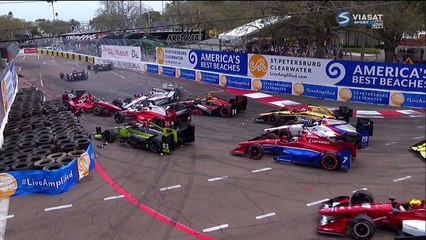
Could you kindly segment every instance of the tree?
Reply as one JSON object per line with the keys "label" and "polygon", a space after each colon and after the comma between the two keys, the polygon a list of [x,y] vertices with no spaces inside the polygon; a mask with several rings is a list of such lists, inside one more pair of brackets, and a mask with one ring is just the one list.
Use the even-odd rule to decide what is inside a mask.
{"label": "tree", "polygon": [[56,15],[57,18],[57,13],[55,14],[54,7],[54,2],[57,2],[57,0],[51,0],[49,1],[45,1],[50,4],[51,4],[53,16],[53,20],[55,20],[55,16]]}
{"label": "tree", "polygon": [[13,14],[10,10],[8,13],[8,16],[10,19],[13,18]]}

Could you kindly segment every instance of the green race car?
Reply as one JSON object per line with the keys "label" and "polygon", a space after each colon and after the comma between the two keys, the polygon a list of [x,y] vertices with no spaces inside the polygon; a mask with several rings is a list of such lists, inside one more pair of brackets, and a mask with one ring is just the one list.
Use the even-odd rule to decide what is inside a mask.
{"label": "green race car", "polygon": [[195,140],[195,127],[189,123],[182,122],[176,129],[166,128],[162,128],[151,122],[146,121],[142,123],[133,123],[123,126],[107,129],[102,133],[98,127],[96,136],[95,134],[95,139],[101,139],[108,143],[111,143],[117,140],[122,143],[126,143],[136,148],[150,150],[155,153],[159,153],[170,154],[173,149],[177,146],[192,142]]}

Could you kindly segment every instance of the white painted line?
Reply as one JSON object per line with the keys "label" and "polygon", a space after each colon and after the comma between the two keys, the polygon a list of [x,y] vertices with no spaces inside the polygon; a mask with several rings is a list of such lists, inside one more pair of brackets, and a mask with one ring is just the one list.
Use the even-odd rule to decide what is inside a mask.
{"label": "white painted line", "polygon": [[425,126],[416,126],[416,128],[425,128]]}
{"label": "white painted line", "polygon": [[19,73],[21,71],[21,67],[19,67],[18,69]]}
{"label": "white painted line", "polygon": [[0,217],[0,220],[7,219],[14,218],[14,215],[7,215],[9,216]]}
{"label": "white painted line", "polygon": [[377,111],[369,110],[358,110],[356,111],[357,115],[383,115]]}
{"label": "white painted line", "polygon": [[40,83],[43,88],[44,84],[43,86],[42,74],[40,72]]}
{"label": "white painted line", "polygon": [[227,176],[223,176],[221,177],[211,178],[207,180],[210,182],[215,181],[222,180],[227,178]]}
{"label": "white painted line", "polygon": [[105,197],[104,200],[105,201],[116,199],[120,198],[124,198],[124,195],[116,195],[118,196]]}
{"label": "white painted line", "polygon": [[368,190],[368,188],[360,188],[362,189],[358,189],[351,192],[354,193],[357,191],[362,190]]}
{"label": "white painted line", "polygon": [[263,214],[265,215],[256,216],[255,219],[257,220],[270,217],[273,216],[277,215],[274,213],[276,212],[271,212],[273,213]]}
{"label": "white painted line", "polygon": [[420,112],[412,110],[397,110],[395,111],[403,114],[412,115],[416,115],[421,114]]}
{"label": "white painted line", "polygon": [[379,115],[359,115],[357,112],[356,117],[361,118],[377,118],[375,119],[381,118],[381,119],[386,117]]}
{"label": "white painted line", "polygon": [[173,185],[175,186],[163,187],[165,188],[160,188],[160,191],[164,191],[172,189],[180,188],[182,186],[180,185]]}
{"label": "white painted line", "polygon": [[314,202],[308,203],[305,205],[309,207],[315,205],[322,203],[329,200],[328,198],[320,200]]}
{"label": "white painted line", "polygon": [[55,207],[47,208],[44,209],[44,211],[48,211],[57,210],[61,209],[68,208],[72,207],[72,204],[67,204],[69,205],[63,205]]}
{"label": "white painted line", "polygon": [[25,59],[26,55],[24,55],[23,57],[23,61]]}
{"label": "white painted line", "polygon": [[387,146],[392,145],[394,144],[397,144],[399,142],[389,142],[384,144]]}
{"label": "white painted line", "polygon": [[206,229],[201,230],[204,232],[210,232],[223,229],[226,228],[230,227],[229,226],[228,224],[224,224],[217,226],[208,228]]}
{"label": "white painted line", "polygon": [[249,98],[257,99],[262,98],[271,97],[273,96],[268,94],[262,93],[248,93],[250,94],[245,94],[243,95]]}
{"label": "white painted line", "polygon": [[414,139],[422,139],[426,137],[424,136],[421,136],[417,137],[412,138]]}
{"label": "white painted line", "polygon": [[118,76],[119,74],[115,72],[113,72],[114,74]]}
{"label": "white painted line", "polygon": [[125,79],[125,77],[121,75],[118,75],[120,78]]}
{"label": "white painted line", "polygon": [[299,102],[295,102],[290,100],[281,100],[283,101],[278,101],[268,102],[271,104],[282,107],[288,105],[296,105],[300,104]]}
{"label": "white painted line", "polygon": [[9,198],[4,198],[6,199],[0,199],[0,240],[4,240],[5,238],[5,234],[7,221],[8,217],[7,219],[9,208]]}
{"label": "white painted line", "polygon": [[37,55],[38,59],[40,58],[40,55]]}
{"label": "white painted line", "polygon": [[253,170],[250,172],[255,173],[266,171],[272,170],[272,168],[268,167],[269,168],[265,168]]}
{"label": "white painted line", "polygon": [[410,176],[404,176],[406,177],[397,178],[399,179],[394,179],[393,182],[398,182],[402,181],[413,178]]}

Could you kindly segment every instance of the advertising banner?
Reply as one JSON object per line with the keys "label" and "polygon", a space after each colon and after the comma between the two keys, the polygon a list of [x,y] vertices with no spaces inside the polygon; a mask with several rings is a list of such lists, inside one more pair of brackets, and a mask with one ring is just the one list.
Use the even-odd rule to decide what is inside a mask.
{"label": "advertising banner", "polygon": [[206,72],[198,71],[196,73],[196,81],[198,82],[202,82],[215,85],[219,85],[219,74]]}
{"label": "advertising banner", "polygon": [[101,45],[101,56],[102,58],[115,59],[131,61],[138,61],[138,62],[142,61],[141,56],[141,51],[140,47],[125,46],[107,45]]}
{"label": "advertising banner", "polygon": [[37,48],[24,48],[24,54],[37,54],[38,53]]}
{"label": "advertising banner", "polygon": [[259,79],[255,78],[251,81],[252,90],[266,92],[277,93],[288,94],[292,94],[292,84],[291,82],[279,81],[275,81],[263,79]]}
{"label": "advertising banner", "polygon": [[144,65],[146,66],[146,72],[151,73],[153,73],[158,74],[159,66],[155,64],[148,64]]}
{"label": "advertising banner", "polygon": [[193,81],[195,81],[195,76],[196,72],[195,70],[191,70],[187,69],[176,68],[176,77],[179,78],[185,79]]}
{"label": "advertising banner", "polygon": [[293,86],[293,95],[301,96],[305,96],[319,98],[323,99],[336,100],[337,98],[337,87],[328,86],[316,85],[304,83],[294,83]]}
{"label": "advertising banner", "polygon": [[14,68],[14,64],[12,62],[9,69],[6,73],[1,81],[1,86],[2,98],[4,110],[7,113],[9,110],[11,104],[12,104],[15,93],[17,89],[17,79]]}
{"label": "advertising banner", "polygon": [[426,106],[426,94],[422,94],[408,93],[403,92],[391,91],[390,94],[389,101],[389,105],[391,106],[410,107],[421,108],[425,108]]}
{"label": "advertising banner", "polygon": [[92,144],[90,144],[86,152],[80,156],[77,161],[73,161],[64,166],[59,169],[53,170],[31,170],[13,171],[5,173],[0,173],[0,198],[6,198],[12,196],[28,195],[35,193],[43,193],[53,195],[59,194],[67,191],[75,185],[82,178],[88,175],[90,171],[94,168],[94,154]]}
{"label": "advertising banner", "polygon": [[176,68],[173,67],[159,66],[159,74],[162,75],[174,77],[176,76]]}
{"label": "advertising banner", "polygon": [[232,87],[233,88],[246,89],[251,90],[251,78],[247,78],[234,76],[225,75],[221,75],[219,81],[220,86]]}
{"label": "advertising banner", "polygon": [[377,104],[388,105],[389,101],[389,92],[387,91],[379,91],[363,89],[359,89],[342,87],[338,87],[338,96],[337,100],[339,101],[367,103],[373,104]]}
{"label": "advertising banner", "polygon": [[113,64],[114,67],[122,68],[139,71],[142,71],[143,67],[143,63],[141,62],[134,62],[121,60],[113,59],[96,58],[95,63],[98,64]]}
{"label": "advertising banner", "polygon": [[201,70],[236,75],[247,75],[247,54],[243,53],[224,52],[200,50],[179,49],[167,48],[156,48],[156,63],[162,65],[167,65],[185,68]]}

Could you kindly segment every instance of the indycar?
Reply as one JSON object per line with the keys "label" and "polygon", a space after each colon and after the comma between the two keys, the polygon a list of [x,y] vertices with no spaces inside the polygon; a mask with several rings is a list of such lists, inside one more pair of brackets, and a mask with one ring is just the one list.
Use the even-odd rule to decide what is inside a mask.
{"label": "indycar", "polygon": [[422,141],[417,143],[411,146],[410,147],[411,150],[417,152],[419,152],[420,156],[424,158],[425,160],[426,158],[426,140],[424,140]]}
{"label": "indycar", "polygon": [[418,231],[422,228],[412,229],[411,235],[425,236],[426,210],[424,200],[414,200],[420,204],[413,208],[408,202],[402,202],[396,201],[394,197],[390,197],[388,202],[374,202],[374,196],[367,190],[359,190],[354,192],[352,196],[339,196],[325,202],[323,204],[319,211],[320,217],[320,221],[317,227],[317,232],[328,234],[343,235],[349,232],[352,238],[365,240],[372,239],[375,233],[375,227],[386,226],[400,231],[403,225],[413,225],[413,221],[417,221],[417,226],[423,225],[423,231]]}
{"label": "indycar", "polygon": [[96,98],[89,93],[84,89],[79,89],[75,91],[74,90],[66,91],[62,96],[62,101],[65,109],[69,110],[76,114],[80,114],[82,112],[94,112],[95,115],[100,115],[109,113],[111,115],[113,111],[117,107],[110,103]]}
{"label": "indycar", "polygon": [[95,128],[97,131],[95,135],[95,139],[100,139],[104,140],[108,143],[112,143],[116,140],[123,143],[126,143],[134,147],[151,151],[155,153],[159,153],[170,154],[173,149],[177,146],[193,142],[195,139],[195,127],[189,123],[180,123],[176,129],[167,128],[163,128],[149,121],[145,121],[141,122],[136,122],[130,123],[124,126],[116,127],[111,129],[107,129],[102,132],[100,127]]}
{"label": "indycar", "polygon": [[230,154],[243,156],[247,155],[251,158],[257,160],[261,158],[266,153],[271,153],[275,155],[274,160],[276,162],[285,162],[308,165],[319,167],[328,170],[335,170],[339,169],[346,170],[350,170],[352,158],[356,158],[357,150],[351,143],[343,142],[332,142],[328,139],[309,132],[305,130],[302,133],[301,137],[295,137],[288,139],[285,135],[282,139],[270,138],[265,134],[261,136],[239,143],[238,147],[232,150]]}
{"label": "indycar", "polygon": [[176,102],[168,105],[175,111],[179,111],[187,109],[193,114],[215,116],[219,116],[227,118],[236,115],[240,111],[246,110],[247,106],[247,96],[236,95],[235,98],[232,98],[228,101],[212,95],[209,93],[206,99],[188,99],[181,101]]}
{"label": "indycar", "polygon": [[113,70],[114,68],[112,63],[106,63],[102,64],[91,64],[87,65],[87,69],[89,70],[93,70],[96,74],[99,71],[104,71]]}
{"label": "indycar", "polygon": [[[268,136],[270,138],[281,138],[285,135],[289,140],[293,137],[299,137],[301,133],[305,129],[318,135],[329,139],[334,142],[341,140],[347,142],[354,144],[357,148],[361,148],[362,137],[360,133],[360,128],[357,128],[342,120],[328,119],[321,119],[319,122],[314,119],[310,120],[306,120],[302,123],[287,125],[282,125],[277,127],[273,127],[264,129],[265,132],[269,133]],[[368,135],[371,136],[373,135],[373,121],[369,121],[368,128]]]}
{"label": "indycar", "polygon": [[119,100],[113,100],[113,104],[124,107],[124,108],[128,108],[136,104],[149,104],[159,106],[164,105],[171,102],[179,100],[183,95],[183,87],[178,87],[173,84],[169,84],[165,83],[157,87],[153,87],[149,93],[143,94],[135,94],[133,99],[129,97],[125,98],[123,102]]}
{"label": "indycar", "polygon": [[289,125],[299,123],[303,123],[304,120],[314,120],[318,121],[322,118],[343,120],[349,123],[349,119],[353,116],[353,111],[351,108],[344,106],[340,106],[338,110],[331,110],[325,107],[309,105],[305,104],[298,104],[300,105],[285,106],[278,110],[274,110],[266,113],[261,113],[260,116],[255,119],[256,122],[263,123],[268,123],[276,126],[284,124]]}
{"label": "indycar", "polygon": [[75,70],[72,70],[65,74],[64,73],[60,73],[60,79],[64,79],[68,81],[83,80],[88,80],[88,72],[84,70],[83,70],[80,72],[79,72]]}

